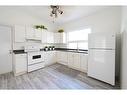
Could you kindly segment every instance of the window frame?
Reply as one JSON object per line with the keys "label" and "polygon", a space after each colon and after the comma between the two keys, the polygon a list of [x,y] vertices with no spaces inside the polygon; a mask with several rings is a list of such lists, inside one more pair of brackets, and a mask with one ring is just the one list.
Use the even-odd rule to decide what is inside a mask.
{"label": "window frame", "polygon": [[[67,48],[69,48],[69,43],[76,43],[77,44],[77,48],[76,49],[80,49],[78,45],[80,43],[88,43],[88,40],[81,40],[69,41],[69,33],[68,31],[67,34]],[[80,30],[90,29],[91,30],[90,33],[92,32],[92,28],[88,27]],[[79,30],[72,30],[74,31],[70,31],[70,32],[77,31],[81,31]],[[75,49],[76,48],[73,48],[71,49]],[[89,33],[88,32],[88,34],[89,34]]]}

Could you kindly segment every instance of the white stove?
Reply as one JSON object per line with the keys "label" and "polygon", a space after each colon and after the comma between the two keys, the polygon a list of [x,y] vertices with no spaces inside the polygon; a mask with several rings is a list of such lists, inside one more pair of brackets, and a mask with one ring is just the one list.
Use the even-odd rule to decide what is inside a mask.
{"label": "white stove", "polygon": [[41,49],[40,48],[36,46],[26,46],[25,48],[25,52],[27,52],[28,64],[28,72],[30,72],[44,67],[44,52],[39,50]]}

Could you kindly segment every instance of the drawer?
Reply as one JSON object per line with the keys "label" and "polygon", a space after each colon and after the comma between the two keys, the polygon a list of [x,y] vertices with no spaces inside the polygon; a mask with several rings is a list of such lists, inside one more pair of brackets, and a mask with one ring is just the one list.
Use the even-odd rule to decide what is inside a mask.
{"label": "drawer", "polygon": [[40,63],[39,63],[28,66],[28,72],[29,72],[40,69],[44,67],[44,62]]}

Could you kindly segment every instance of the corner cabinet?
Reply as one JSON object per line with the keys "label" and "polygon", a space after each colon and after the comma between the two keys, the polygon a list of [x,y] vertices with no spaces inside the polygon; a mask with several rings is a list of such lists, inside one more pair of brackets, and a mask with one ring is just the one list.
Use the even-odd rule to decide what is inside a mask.
{"label": "corner cabinet", "polygon": [[25,26],[15,25],[14,25],[13,29],[14,31],[13,32],[14,36],[13,34],[14,38],[14,42],[25,42],[26,41],[25,36]]}
{"label": "corner cabinet", "polygon": [[52,64],[56,63],[56,51],[45,51],[44,54],[44,58],[45,66],[48,66]]}
{"label": "corner cabinet", "polygon": [[66,43],[66,33],[54,33],[54,43]]}

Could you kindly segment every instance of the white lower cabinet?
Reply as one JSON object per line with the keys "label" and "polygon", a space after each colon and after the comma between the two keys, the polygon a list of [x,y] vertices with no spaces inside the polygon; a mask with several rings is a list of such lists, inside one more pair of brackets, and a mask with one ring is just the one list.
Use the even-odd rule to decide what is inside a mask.
{"label": "white lower cabinet", "polygon": [[[44,58],[45,66],[48,66],[57,62],[61,64],[66,65],[71,68],[79,70],[87,73],[87,63],[88,57],[87,59],[88,55],[87,54],[79,53],[70,52],[58,51],[46,51],[48,52],[44,52]],[[27,72],[27,54],[25,53],[23,54],[13,54],[14,59],[13,57],[14,67],[13,65],[14,75],[17,76],[23,74]],[[37,67],[36,65],[35,69]]]}
{"label": "white lower cabinet", "polygon": [[48,52],[44,52],[44,58],[45,66],[52,65],[50,64],[56,63],[56,51],[46,51]]}
{"label": "white lower cabinet", "polygon": [[69,67],[73,67],[74,66],[73,53],[72,52],[68,52],[68,65]]}
{"label": "white lower cabinet", "polygon": [[88,54],[81,54],[80,57],[80,63],[81,69],[83,72],[87,72],[88,64]]}
{"label": "white lower cabinet", "polygon": [[14,75],[17,76],[23,74],[27,72],[27,54],[14,54],[13,58],[14,56],[14,62],[13,60],[14,64],[14,69],[13,67],[14,71]]}
{"label": "white lower cabinet", "polygon": [[80,53],[78,53],[68,52],[68,66],[73,68],[76,69],[80,70]]}
{"label": "white lower cabinet", "polygon": [[64,65],[68,65],[68,53],[63,51],[57,51],[57,62],[60,63]]}
{"label": "white lower cabinet", "polygon": [[87,54],[79,53],[68,52],[68,66],[71,68],[79,70],[87,73],[87,63],[88,65],[87,60],[88,60],[87,57],[88,55]]}
{"label": "white lower cabinet", "polygon": [[80,53],[73,53],[73,59],[74,65],[73,63],[74,68],[78,69],[79,71],[80,69]]}

